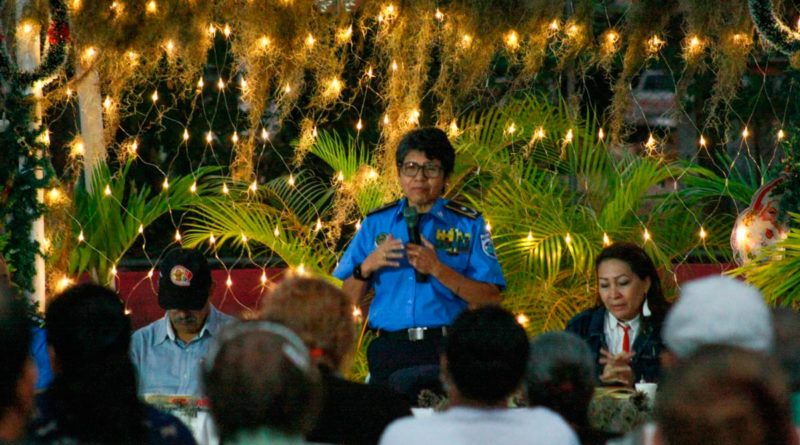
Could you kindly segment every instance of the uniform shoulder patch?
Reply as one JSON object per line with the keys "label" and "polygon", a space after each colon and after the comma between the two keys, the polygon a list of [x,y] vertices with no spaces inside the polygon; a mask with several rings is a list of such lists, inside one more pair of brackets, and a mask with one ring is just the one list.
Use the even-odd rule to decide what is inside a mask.
{"label": "uniform shoulder patch", "polygon": [[386,204],[371,210],[365,215],[368,216],[382,212],[395,206],[399,203],[399,199],[394,201]]}
{"label": "uniform shoulder patch", "polygon": [[444,207],[456,213],[467,217],[471,219],[476,219],[481,214],[477,210],[454,201],[448,201]]}

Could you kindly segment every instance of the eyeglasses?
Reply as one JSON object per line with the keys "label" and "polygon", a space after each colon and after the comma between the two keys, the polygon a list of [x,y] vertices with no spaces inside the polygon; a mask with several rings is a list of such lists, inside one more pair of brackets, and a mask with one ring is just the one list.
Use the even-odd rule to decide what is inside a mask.
{"label": "eyeglasses", "polygon": [[403,176],[410,177],[416,177],[420,170],[423,170],[423,175],[426,179],[437,178],[441,176],[443,172],[443,168],[439,165],[432,163],[419,164],[415,162],[406,162],[398,164],[399,171]]}

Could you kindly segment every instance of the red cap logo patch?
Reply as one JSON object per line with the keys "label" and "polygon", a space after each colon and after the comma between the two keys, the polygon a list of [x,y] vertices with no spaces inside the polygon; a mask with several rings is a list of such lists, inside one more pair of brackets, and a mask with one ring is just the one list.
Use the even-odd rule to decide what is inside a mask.
{"label": "red cap logo patch", "polygon": [[170,274],[170,278],[171,282],[177,286],[182,287],[190,287],[192,278],[193,275],[191,271],[185,267],[181,265],[176,265],[171,269]]}

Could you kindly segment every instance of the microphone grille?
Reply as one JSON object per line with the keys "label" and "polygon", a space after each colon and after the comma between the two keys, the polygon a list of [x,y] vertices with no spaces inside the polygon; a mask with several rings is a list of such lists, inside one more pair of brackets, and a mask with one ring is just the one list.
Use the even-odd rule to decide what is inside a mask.
{"label": "microphone grille", "polygon": [[412,206],[406,206],[403,210],[403,216],[405,220],[408,225],[416,225],[418,218],[418,213],[416,207]]}

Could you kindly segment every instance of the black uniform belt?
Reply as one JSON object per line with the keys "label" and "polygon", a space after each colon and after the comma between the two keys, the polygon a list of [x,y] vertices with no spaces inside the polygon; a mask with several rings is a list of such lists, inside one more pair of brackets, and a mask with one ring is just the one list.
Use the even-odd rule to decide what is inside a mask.
{"label": "black uniform belt", "polygon": [[441,326],[439,327],[418,327],[405,329],[394,331],[389,331],[381,329],[372,329],[376,336],[392,340],[418,341],[426,339],[442,338],[447,336],[448,326]]}

